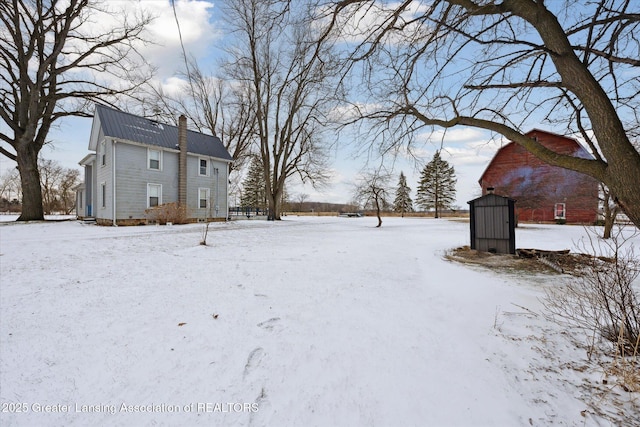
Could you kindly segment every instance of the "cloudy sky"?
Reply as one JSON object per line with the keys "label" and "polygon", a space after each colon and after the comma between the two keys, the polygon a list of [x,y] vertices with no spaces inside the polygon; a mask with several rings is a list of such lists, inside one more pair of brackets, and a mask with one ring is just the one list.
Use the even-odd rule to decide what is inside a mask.
{"label": "cloudy sky", "polygon": [[[413,149],[414,157],[400,153],[394,158],[385,158],[386,167],[393,173],[392,185],[396,185],[400,170],[405,173],[414,198],[420,171],[438,148],[443,147],[443,158],[454,165],[458,179],[457,192],[457,206],[466,207],[466,202],[479,195],[478,179],[500,145],[500,141],[493,141],[489,133],[469,128],[454,129],[430,134],[416,135],[416,144]],[[126,8],[131,15],[142,8],[149,11],[157,17],[149,29],[148,37],[156,43],[142,48],[147,60],[158,67],[157,78],[166,88],[176,84],[177,74],[183,64],[179,33],[170,0],[108,0],[111,8]],[[188,54],[196,57],[206,69],[212,70],[224,47],[224,37],[220,30],[221,10],[215,1],[195,0],[176,0],[175,6],[184,45]],[[379,159],[363,154],[356,149],[355,135],[338,137],[336,147],[331,152],[333,178],[329,186],[319,190],[291,182],[288,189],[290,195],[294,197],[301,193],[309,194],[307,200],[339,203],[348,203],[352,197],[354,184],[361,170],[379,166]],[[42,152],[43,157],[57,160],[65,167],[81,169],[78,163],[88,152],[91,119],[70,118],[60,122],[50,134],[51,143]],[[0,155],[0,173],[16,165]]]}

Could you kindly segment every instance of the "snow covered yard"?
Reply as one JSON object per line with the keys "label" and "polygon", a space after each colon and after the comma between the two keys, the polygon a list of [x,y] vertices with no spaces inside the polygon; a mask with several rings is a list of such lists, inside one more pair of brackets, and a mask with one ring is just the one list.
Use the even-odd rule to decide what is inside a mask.
{"label": "snow covered yard", "polygon": [[[603,370],[588,361],[585,350],[574,347],[570,333],[536,315],[544,286],[561,286],[565,276],[498,272],[456,264],[442,259],[446,250],[469,243],[469,223],[444,220],[385,218],[382,228],[375,229],[376,218],[287,217],[281,222],[245,221],[211,224],[207,246],[199,245],[204,225],[128,227],[101,227],[72,222],[0,225],[0,425],[7,426],[167,425],[172,426],[463,426],[640,425],[639,396],[602,384]],[[587,231],[573,226],[524,226],[517,229],[517,247],[568,249]]]}

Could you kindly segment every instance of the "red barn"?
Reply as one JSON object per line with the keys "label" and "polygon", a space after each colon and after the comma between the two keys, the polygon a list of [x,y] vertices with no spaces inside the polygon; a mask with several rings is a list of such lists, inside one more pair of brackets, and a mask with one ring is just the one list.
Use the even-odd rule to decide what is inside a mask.
{"label": "red barn", "polygon": [[[598,204],[598,181],[581,173],[546,164],[516,143],[511,142],[499,149],[479,180],[483,195],[487,194],[487,189],[493,187],[495,194],[506,196],[516,200],[516,216],[519,221],[552,222],[560,220],[572,223],[592,224],[597,220]],[[583,158],[593,158],[575,139],[535,129],[525,134],[556,153]]]}

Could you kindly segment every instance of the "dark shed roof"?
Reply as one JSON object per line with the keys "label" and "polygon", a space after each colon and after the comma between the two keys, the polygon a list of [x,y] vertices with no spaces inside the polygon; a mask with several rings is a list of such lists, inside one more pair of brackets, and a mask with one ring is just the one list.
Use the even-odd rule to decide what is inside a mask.
{"label": "dark shed roof", "polygon": [[516,202],[516,200],[508,197],[494,194],[490,193],[467,202],[469,204],[473,204],[477,206],[502,206],[507,205],[508,201]]}
{"label": "dark shed roof", "polygon": [[[113,109],[96,103],[95,113],[99,118],[105,136],[165,148],[178,149],[178,130],[177,126],[157,122],[149,119]],[[189,130],[187,134],[187,152],[208,156],[231,161],[232,158],[218,137],[204,134]]]}

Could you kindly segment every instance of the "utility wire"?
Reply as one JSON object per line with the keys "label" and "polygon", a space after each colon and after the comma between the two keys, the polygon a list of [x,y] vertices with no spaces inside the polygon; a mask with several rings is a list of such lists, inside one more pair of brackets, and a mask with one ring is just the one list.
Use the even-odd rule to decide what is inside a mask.
{"label": "utility wire", "polygon": [[[177,26],[181,48],[182,50],[187,76],[192,93],[192,96],[195,96],[195,91],[193,83],[190,69],[184,45],[182,36],[181,29],[175,5],[175,0],[171,0],[172,7],[174,16]],[[196,102],[196,109],[199,108]]]}

